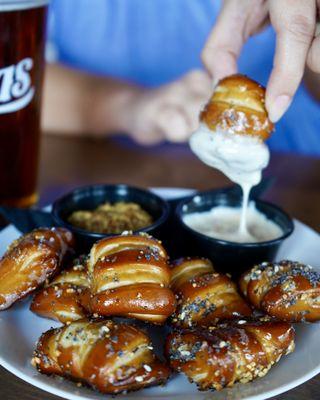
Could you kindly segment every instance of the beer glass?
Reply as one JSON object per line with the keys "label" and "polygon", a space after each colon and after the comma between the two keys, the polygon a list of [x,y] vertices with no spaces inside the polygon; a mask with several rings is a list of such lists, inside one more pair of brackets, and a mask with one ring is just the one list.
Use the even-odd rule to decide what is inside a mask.
{"label": "beer glass", "polygon": [[37,174],[39,153],[40,131],[40,115],[41,95],[44,65],[44,53],[46,18],[48,0],[0,0],[0,204],[25,207],[34,204],[37,200]]}

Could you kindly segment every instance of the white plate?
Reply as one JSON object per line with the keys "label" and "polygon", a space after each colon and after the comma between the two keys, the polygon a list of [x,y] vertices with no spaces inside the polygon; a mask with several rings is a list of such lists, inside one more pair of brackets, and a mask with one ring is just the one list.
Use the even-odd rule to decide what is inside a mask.
{"label": "white plate", "polygon": [[[232,389],[227,389],[220,392],[200,392],[181,375],[171,379],[165,387],[150,388],[124,396],[120,395],[116,398],[136,398],[142,400],[158,399],[177,400],[219,400],[223,399],[236,400],[244,399],[249,400],[262,400],[284,392],[297,386],[308,380],[320,372],[320,348],[319,344],[320,330],[320,324],[303,324],[297,326],[296,349],[294,353],[284,357],[280,361],[265,377],[248,384],[238,384]],[[70,400],[107,399],[112,397],[99,394],[86,388],[78,388],[72,383],[62,379],[44,376],[36,372],[30,364],[31,356],[37,340],[41,333],[60,324],[36,316],[29,311],[30,298],[17,304],[9,310],[0,313],[0,364],[5,368],[20,378],[39,388],[51,393]],[[319,267],[320,236],[301,222],[295,221],[295,232],[284,244],[278,257],[280,259],[286,258],[303,262]],[[20,234],[11,226],[0,232],[0,255],[4,252],[8,244]],[[191,192],[185,189],[157,189],[158,194],[168,198],[183,196]]]}

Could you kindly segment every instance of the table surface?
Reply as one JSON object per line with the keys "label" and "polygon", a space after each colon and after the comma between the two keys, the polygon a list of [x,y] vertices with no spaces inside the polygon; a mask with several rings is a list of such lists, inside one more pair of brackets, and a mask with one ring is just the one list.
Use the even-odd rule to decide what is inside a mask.
{"label": "table surface", "polygon": [[[48,203],[66,191],[78,186],[95,183],[125,183],[143,187],[157,186],[207,189],[229,185],[231,184],[222,174],[204,165],[192,155],[186,145],[168,145],[150,148],[142,148],[122,139],[112,140],[99,140],[84,138],[61,137],[46,135],[43,140],[40,167],[39,185],[41,206]],[[320,226],[320,159],[293,155],[273,154],[266,175],[276,177],[275,183],[263,197],[278,204],[294,217],[299,219],[318,231]],[[22,381],[0,367],[0,400],[36,400],[45,398],[47,400],[58,400],[58,397],[46,393]],[[320,388],[320,375],[304,384],[284,394],[273,398],[279,400],[314,399],[319,398]]]}

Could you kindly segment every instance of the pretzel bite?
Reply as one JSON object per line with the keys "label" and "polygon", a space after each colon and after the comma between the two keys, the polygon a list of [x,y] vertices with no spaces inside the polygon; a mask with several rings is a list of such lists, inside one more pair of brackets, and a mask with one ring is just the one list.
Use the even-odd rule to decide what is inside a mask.
{"label": "pretzel bite", "polygon": [[115,237],[103,239],[93,246],[90,255],[91,290],[92,296],[90,306],[92,311],[102,316],[109,316],[113,315],[131,317],[158,324],[162,324],[171,315],[175,308],[175,297],[169,287],[170,281],[170,269],[167,264],[167,254],[159,241],[147,235],[124,235]]}
{"label": "pretzel bite", "polygon": [[133,326],[124,324],[118,324],[112,321],[93,322],[81,320],[57,329],[52,329],[44,333],[39,339],[32,362],[39,372],[49,375],[57,375],[72,379],[81,384],[82,382],[106,394],[116,394],[125,391],[131,391],[164,383],[170,375],[170,369],[156,358],[152,350],[152,344],[148,336],[141,330]]}
{"label": "pretzel bite", "polygon": [[148,250],[153,251],[156,255],[156,253],[165,260],[169,259],[168,258],[166,251],[163,247],[160,241],[157,240],[149,235],[145,234],[133,235],[126,235],[124,234],[108,238],[103,239],[94,244],[91,250],[90,255],[89,263],[88,265],[89,271],[92,271],[96,263],[99,259],[106,258],[117,253],[121,251],[134,249],[141,250]]}
{"label": "pretzel bite", "polygon": [[274,364],[284,355],[294,351],[294,331],[291,325],[285,322],[248,322],[240,320],[236,322],[231,322],[203,330],[174,332],[168,336],[166,343],[166,354],[173,369],[186,375],[190,382],[195,382],[200,390],[206,390],[211,389],[220,390],[226,387],[232,387],[236,382],[246,383],[265,375]]}
{"label": "pretzel bite", "polygon": [[277,263],[271,263],[265,262],[254,267],[243,275],[240,280],[240,287],[243,293],[255,307],[264,311],[268,314],[282,320],[289,321],[303,321],[314,322],[320,320],[320,273],[312,269],[311,266],[302,264],[298,262],[284,260]]}
{"label": "pretzel bite", "polygon": [[71,232],[62,228],[41,228],[28,233],[12,243],[0,261],[0,310],[6,309],[18,300],[35,290],[58,271],[67,254],[74,248],[74,239]]}
{"label": "pretzel bite", "polygon": [[201,113],[200,117],[200,121],[206,124],[212,132],[217,131],[256,136],[264,140],[268,138],[274,127],[269,118],[265,106],[265,88],[253,80],[243,75],[237,74],[226,77],[221,80],[216,87],[211,98]]}
{"label": "pretzel bite", "polygon": [[60,321],[66,323],[84,318],[89,313],[90,295],[90,283],[88,278],[84,259],[76,259],[71,269],[62,271],[57,277],[38,292],[36,293],[30,306],[30,310],[40,316]]}
{"label": "pretzel bite", "polygon": [[215,323],[220,320],[229,319],[242,316],[250,316],[252,312],[250,308],[238,293],[236,285],[228,276],[215,272],[210,261],[203,258],[186,258],[176,261],[172,270],[171,287],[176,295],[178,305],[172,319],[172,324],[184,327],[190,327],[196,325],[209,325]]}

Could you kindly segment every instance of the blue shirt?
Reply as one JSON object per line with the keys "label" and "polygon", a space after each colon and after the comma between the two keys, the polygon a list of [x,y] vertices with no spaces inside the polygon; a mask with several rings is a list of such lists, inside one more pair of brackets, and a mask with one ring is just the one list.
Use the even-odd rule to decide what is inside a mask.
{"label": "blue shirt", "polygon": [[[193,68],[202,68],[200,54],[206,39],[214,23],[220,8],[220,0],[52,0],[49,21],[49,38],[55,45],[59,60],[74,67],[98,74],[130,80],[146,86],[155,87],[178,78]],[[270,147],[275,150],[296,152],[320,155],[320,107],[301,84],[288,112],[277,125],[276,132],[269,141]],[[239,60],[239,71],[265,85],[271,72],[275,41],[275,35],[271,27],[247,41]]]}

